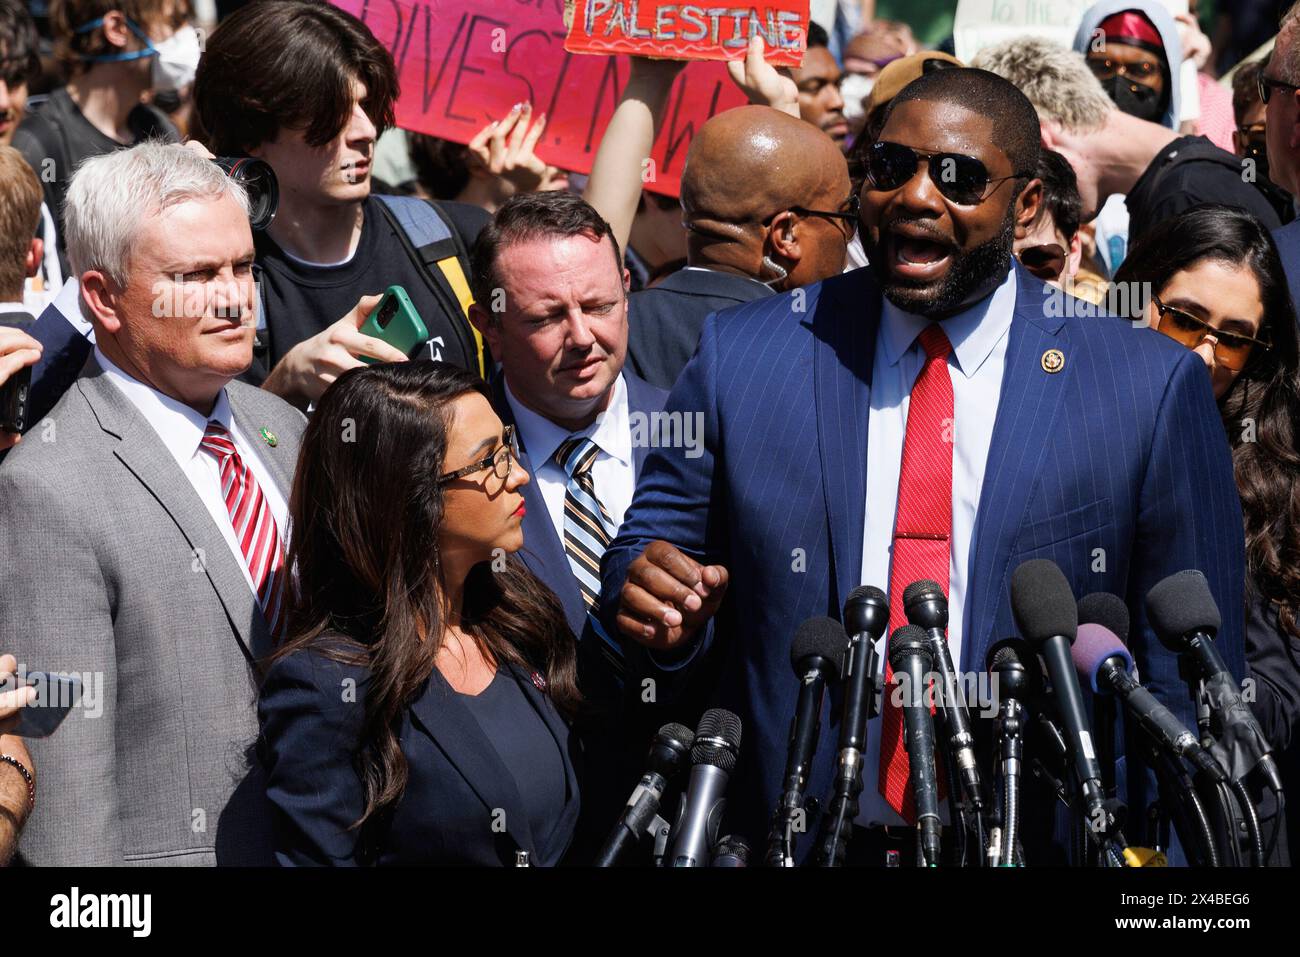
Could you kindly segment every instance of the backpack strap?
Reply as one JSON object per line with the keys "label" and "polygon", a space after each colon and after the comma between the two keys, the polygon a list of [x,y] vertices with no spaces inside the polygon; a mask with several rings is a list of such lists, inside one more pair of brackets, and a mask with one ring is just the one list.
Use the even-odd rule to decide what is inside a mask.
{"label": "backpack strap", "polygon": [[380,202],[380,207],[408,244],[408,253],[417,264],[423,266],[434,293],[450,314],[460,313],[472,337],[468,340],[476,353],[480,377],[486,378],[485,350],[481,335],[468,319],[468,308],[474,302],[467,278],[469,268],[468,253],[459,234],[436,204],[415,197],[380,194],[374,194]]}

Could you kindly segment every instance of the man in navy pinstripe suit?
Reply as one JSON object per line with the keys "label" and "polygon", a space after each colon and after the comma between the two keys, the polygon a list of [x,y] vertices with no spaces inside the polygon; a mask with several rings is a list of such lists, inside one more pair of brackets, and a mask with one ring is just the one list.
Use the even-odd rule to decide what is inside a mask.
{"label": "man in navy pinstripe suit", "polygon": [[[1174,571],[1195,567],[1206,573],[1224,614],[1218,643],[1233,672],[1243,673],[1243,532],[1229,453],[1205,371],[1185,349],[1123,319],[1090,314],[1086,305],[1045,286],[1011,261],[1012,237],[1032,220],[1039,204],[1037,122],[1032,106],[1015,87],[985,71],[953,70],[926,75],[900,93],[869,156],[861,226],[872,267],[710,316],[695,356],[670,395],[667,408],[705,417],[705,454],[660,450],[649,456],[628,515],[603,564],[602,615],[624,635],[637,668],[669,710],[709,702],[733,709],[745,722],[741,760],[730,789],[728,829],[761,842],[778,795],[798,685],[787,662],[791,637],[799,622],[816,615],[838,616],[847,593],[862,582],[889,588],[892,607],[907,581],[891,580],[905,553],[911,570],[943,556],[932,577],[947,584],[950,602],[949,644],[959,673],[982,672],[989,645],[1015,632],[1007,593],[1011,571],[1028,558],[1052,558],[1080,595],[1105,590],[1125,597],[1132,615],[1131,648],[1144,684],[1190,726],[1195,720],[1173,656],[1158,643],[1146,620],[1143,599],[1150,586]],[[1026,795],[1023,839],[1030,864],[1064,860],[1060,810],[1050,796]],[[860,826],[901,825],[897,804],[882,795],[881,721],[869,727]],[[839,699],[828,695],[807,794],[822,798],[831,792]],[[1140,813],[1153,796],[1148,774],[1121,770],[1131,840],[1141,843]],[[951,509],[927,509],[942,520],[941,535],[903,535],[903,526],[918,521],[916,502],[951,494]],[[908,415],[922,405],[945,437],[917,435]],[[915,552],[908,537],[947,539],[947,552]]]}

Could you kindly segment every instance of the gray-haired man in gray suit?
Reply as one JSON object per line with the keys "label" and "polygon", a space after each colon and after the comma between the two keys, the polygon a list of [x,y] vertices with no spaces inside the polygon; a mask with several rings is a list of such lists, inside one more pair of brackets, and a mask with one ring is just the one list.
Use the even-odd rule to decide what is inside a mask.
{"label": "gray-haired man in gray suit", "polygon": [[81,310],[94,327],[96,346],[80,377],[47,418],[30,430],[0,468],[0,640],[28,671],[68,671],[82,676],[83,699],[52,737],[29,742],[41,775],[36,805],[19,848],[30,863],[100,865],[270,863],[270,817],[245,753],[257,735],[254,660],[268,654],[284,624],[286,504],[304,419],[272,394],[231,381],[251,364],[255,326],[254,249],[244,191],[195,150],[150,143],[90,160],[77,171],[68,194],[65,229],[69,258],[81,283]]}

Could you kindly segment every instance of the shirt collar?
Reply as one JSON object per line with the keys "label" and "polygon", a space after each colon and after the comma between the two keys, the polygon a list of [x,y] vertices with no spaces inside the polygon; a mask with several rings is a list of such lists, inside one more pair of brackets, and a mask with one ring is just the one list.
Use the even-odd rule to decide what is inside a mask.
{"label": "shirt collar", "polygon": [[[1016,303],[1016,272],[1011,269],[1002,283],[989,295],[963,311],[939,322],[952,345],[959,370],[968,378],[973,377],[1009,329]],[[883,302],[879,344],[889,365],[896,365],[926,327],[936,320],[905,312],[897,307],[885,296]]]}
{"label": "shirt collar", "polygon": [[613,384],[613,394],[606,410],[598,415],[593,423],[578,433],[571,433],[521,403],[511,390],[507,379],[505,383],[505,393],[519,431],[522,444],[535,468],[539,468],[552,459],[557,448],[572,434],[589,436],[601,450],[626,465],[632,462],[631,438],[626,387],[621,372]]}
{"label": "shirt collar", "polygon": [[192,408],[160,392],[125,373],[103,354],[97,345],[94,350],[95,358],[110,380],[131,402],[152,426],[181,468],[186,467],[198,451],[209,421],[216,421],[233,434],[232,414],[226,390],[222,389],[217,398],[211,416],[205,417]]}

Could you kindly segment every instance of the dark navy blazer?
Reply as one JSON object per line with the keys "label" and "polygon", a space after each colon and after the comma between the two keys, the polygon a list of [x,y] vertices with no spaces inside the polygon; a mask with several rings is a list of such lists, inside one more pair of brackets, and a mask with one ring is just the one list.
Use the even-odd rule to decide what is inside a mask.
{"label": "dark navy blazer", "polygon": [[[587,610],[576,581],[573,576],[562,541],[551,521],[540,487],[534,479],[522,488],[526,509],[523,523],[524,545],[520,555],[527,567],[561,599],[569,624],[575,635],[583,635],[587,620]],[[641,379],[625,367],[622,372],[626,386],[629,412],[649,415],[662,411],[669,394]],[[504,376],[499,375],[494,385],[494,407],[506,425],[514,424],[514,417],[505,393]],[[634,470],[638,479],[650,448],[647,444],[633,444]],[[520,435],[521,466],[531,475],[536,471]],[[646,434],[654,434],[648,428]]]}
{"label": "dark navy blazer", "polygon": [[[720,678],[711,701],[734,710],[744,723],[741,759],[730,790],[731,831],[761,842],[782,780],[788,730],[799,687],[788,664],[790,642],[798,623],[812,616],[840,617],[845,596],[861,581],[871,377],[882,296],[869,269],[859,269],[815,285],[717,313],[707,321],[698,352],[672,390],[667,410],[703,410],[706,454],[693,460],[672,449],[651,452],[627,517],[603,564],[602,616],[611,628],[628,564],[656,539],[669,541],[700,560],[729,568],[729,595],[701,644],[718,646],[662,678],[682,686],[701,657],[721,660]],[[1131,649],[1145,685],[1192,728],[1195,718],[1174,657],[1157,641],[1147,622],[1143,599],[1150,586],[1173,572],[1196,567],[1206,574],[1224,616],[1218,644],[1231,671],[1243,674],[1244,554],[1242,518],[1226,436],[1203,363],[1194,353],[1155,332],[1116,318],[1063,313],[1090,308],[1049,288],[1016,265],[1017,297],[971,551],[960,671],[982,672],[989,645],[1016,632],[1009,603],[1010,572],[1027,559],[1048,558],[1058,563],[1077,595],[1106,590],[1125,597],[1132,616]],[[808,794],[829,796],[839,711],[838,692],[828,696]],[[1025,799],[1026,856],[1032,861],[1055,859],[1051,850],[1035,855],[1030,843],[1040,822],[1056,852],[1049,813]],[[1129,774],[1129,808],[1146,807],[1148,775]],[[1053,348],[1065,356],[1060,372],[1046,372],[1042,356]],[[636,666],[656,671],[653,657],[637,650]]]}
{"label": "dark navy blazer", "polygon": [[401,716],[398,734],[410,773],[405,791],[389,821],[373,836],[374,860],[359,855],[357,832],[348,828],[364,811],[364,791],[354,764],[369,674],[366,669],[342,664],[313,650],[297,652],[272,664],[261,691],[259,757],[267,776],[267,794],[275,809],[276,859],[283,865],[403,865],[514,866],[517,849],[527,851],[532,865],[549,866],[558,863],[572,841],[580,807],[576,766],[581,758],[577,737],[527,673],[514,665],[502,665],[543,720],[563,754],[568,798],[551,834],[534,834],[515,780],[467,706],[435,667],[426,685]]}
{"label": "dark navy blazer", "polygon": [[1300,310],[1300,218],[1274,231],[1272,235],[1284,267],[1292,301]]}
{"label": "dark navy blazer", "polygon": [[29,430],[52,410],[79,375],[94,347],[92,342],[61,313],[54,303],[50,302],[27,332],[43,344],[42,355],[32,370],[27,420]]}

